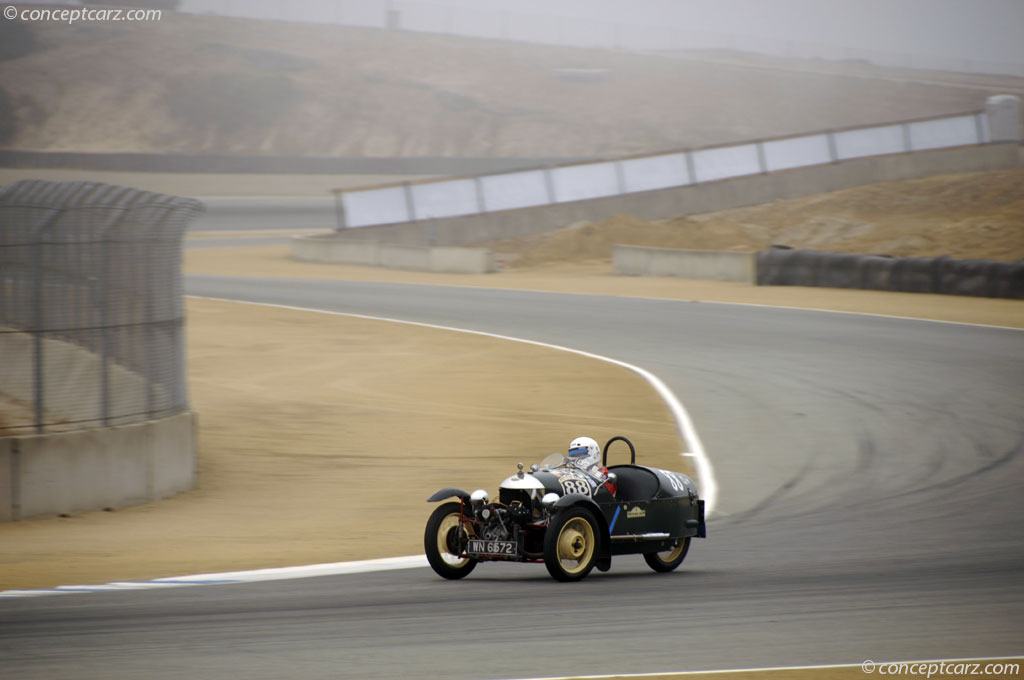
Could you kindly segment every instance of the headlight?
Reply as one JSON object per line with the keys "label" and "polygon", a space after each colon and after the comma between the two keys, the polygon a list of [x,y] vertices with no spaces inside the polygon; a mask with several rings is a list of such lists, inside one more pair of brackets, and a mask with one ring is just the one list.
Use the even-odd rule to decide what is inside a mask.
{"label": "headlight", "polygon": [[559,499],[560,497],[557,493],[551,492],[544,495],[541,500],[542,503],[545,508],[550,509]]}
{"label": "headlight", "polygon": [[486,491],[482,489],[478,489],[470,494],[470,499],[471,503],[475,506],[481,505],[487,503],[489,499]]}

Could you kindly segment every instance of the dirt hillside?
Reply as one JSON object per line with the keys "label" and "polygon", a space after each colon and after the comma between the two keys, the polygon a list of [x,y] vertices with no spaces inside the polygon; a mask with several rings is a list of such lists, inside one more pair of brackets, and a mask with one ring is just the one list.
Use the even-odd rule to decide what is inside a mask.
{"label": "dirt hillside", "polygon": [[[1024,80],[892,71],[857,64],[754,60],[699,53],[661,55],[566,48],[379,30],[165,13],[159,22],[0,23],[0,43],[14,44],[16,36],[23,50],[0,62],[0,106],[6,102],[8,124],[0,145],[17,149],[270,155],[571,157],[614,156],[978,109],[988,95],[1022,88]],[[601,76],[582,80],[565,76],[581,68]]]}
{"label": "dirt hillside", "polygon": [[563,230],[522,239],[486,243],[498,252],[519,255],[509,263],[512,268],[527,268],[554,262],[593,261],[610,262],[612,245],[621,244],[671,248],[724,250],[755,252],[777,244],[837,252],[918,256],[948,256],[956,258],[1014,261],[1024,259],[1024,169],[938,176],[929,178],[876,184],[813,196],[706,214],[650,222],[626,214],[596,223],[579,224]]}

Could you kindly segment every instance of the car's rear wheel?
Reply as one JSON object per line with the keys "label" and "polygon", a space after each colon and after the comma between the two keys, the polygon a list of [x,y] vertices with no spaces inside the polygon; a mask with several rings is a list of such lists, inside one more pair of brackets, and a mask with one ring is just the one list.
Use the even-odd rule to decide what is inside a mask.
{"label": "car's rear wheel", "polygon": [[665,551],[657,552],[644,553],[643,557],[647,563],[654,571],[661,572],[670,572],[677,568],[683,561],[687,554],[691,539],[689,536],[678,540],[673,547]]}
{"label": "car's rear wheel", "polygon": [[599,533],[598,526],[592,514],[584,508],[577,507],[566,510],[556,515],[551,521],[546,532],[544,542],[544,558],[546,567],[553,578],[560,581],[576,581],[585,577],[592,569],[597,561]]}
{"label": "car's rear wheel", "polygon": [[467,557],[461,557],[467,544],[468,535],[461,521],[461,504],[457,502],[450,502],[437,507],[427,521],[424,539],[425,554],[430,565],[437,574],[447,579],[459,579],[465,577],[475,568],[477,561]]}

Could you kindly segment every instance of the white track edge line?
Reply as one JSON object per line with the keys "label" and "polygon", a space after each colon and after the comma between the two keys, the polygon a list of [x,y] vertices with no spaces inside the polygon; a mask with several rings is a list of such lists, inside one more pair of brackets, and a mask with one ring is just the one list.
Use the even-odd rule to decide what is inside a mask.
{"label": "white track edge line", "polygon": [[32,589],[0,591],[0,599],[36,597],[50,595],[73,594],[167,588],[175,588],[206,585],[227,585],[262,581],[294,579],[323,576],[365,573],[426,567],[428,563],[424,555],[414,555],[376,559],[230,572],[199,574],[160,578],[149,581],[116,581],[101,585],[69,585],[46,589]]}
{"label": "white track edge line", "polygon": [[698,479],[698,487],[705,502],[705,516],[710,517],[713,513],[718,497],[718,485],[709,459],[689,415],[674,393],[656,376],[645,369],[620,360],[560,345],[482,331],[386,317],[318,309],[272,303],[266,303],[205,296],[188,295],[189,298],[260,306],[402,324],[481,336],[562,351],[619,366],[639,375],[657,392],[676,420],[677,430],[692,451],[679,454],[693,459]]}

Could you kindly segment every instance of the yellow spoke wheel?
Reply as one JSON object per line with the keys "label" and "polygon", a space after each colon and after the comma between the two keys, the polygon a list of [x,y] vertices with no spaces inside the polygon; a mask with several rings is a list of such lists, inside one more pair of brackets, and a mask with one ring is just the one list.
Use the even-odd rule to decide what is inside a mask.
{"label": "yellow spoke wheel", "polygon": [[429,563],[436,573],[445,578],[458,579],[468,575],[476,566],[477,560],[459,555],[465,548],[468,536],[461,522],[461,504],[457,502],[448,502],[436,508],[428,520],[424,536],[425,553]]}
{"label": "yellow spoke wheel", "polygon": [[549,572],[555,579],[562,581],[573,581],[583,579],[595,565],[598,551],[598,526],[592,514],[586,508],[574,507],[563,511],[552,518],[546,533],[544,550],[545,562]]}
{"label": "yellow spoke wheel", "polygon": [[657,572],[668,572],[672,571],[681,564],[687,554],[691,538],[687,537],[678,540],[673,547],[668,550],[657,552],[645,553],[644,558],[648,565]]}

